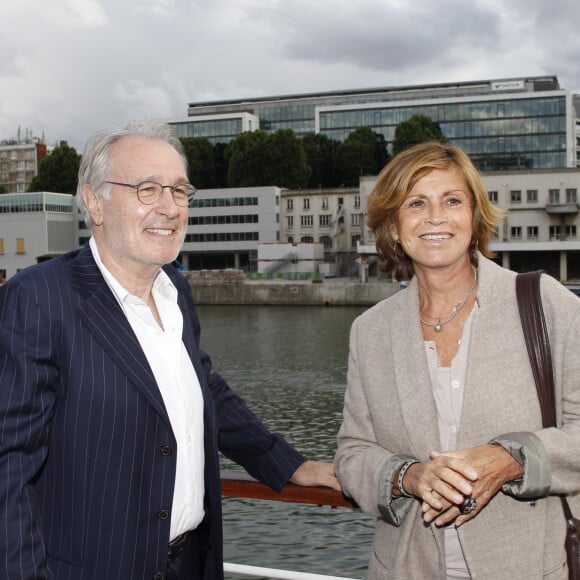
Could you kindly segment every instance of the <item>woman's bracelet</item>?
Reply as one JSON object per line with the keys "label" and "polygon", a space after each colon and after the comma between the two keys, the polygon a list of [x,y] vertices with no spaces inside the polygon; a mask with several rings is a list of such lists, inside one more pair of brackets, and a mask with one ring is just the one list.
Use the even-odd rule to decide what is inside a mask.
{"label": "woman's bracelet", "polygon": [[408,493],[404,488],[403,484],[403,480],[406,473],[410,466],[417,463],[421,463],[417,460],[409,460],[404,463],[400,469],[397,481],[398,490],[402,497],[410,498],[414,497],[413,495]]}

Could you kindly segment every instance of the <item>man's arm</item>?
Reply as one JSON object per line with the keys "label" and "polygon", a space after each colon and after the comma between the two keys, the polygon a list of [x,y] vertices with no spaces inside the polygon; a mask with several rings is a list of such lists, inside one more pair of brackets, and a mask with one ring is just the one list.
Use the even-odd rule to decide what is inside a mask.
{"label": "man's arm", "polygon": [[54,408],[55,394],[51,387],[57,375],[57,370],[51,355],[52,342],[56,339],[38,309],[32,292],[27,291],[17,282],[9,282],[0,288],[0,472],[2,476],[0,480],[0,578],[36,579],[50,577],[46,567],[46,554],[38,517],[33,481],[40,471],[48,453],[48,422]]}

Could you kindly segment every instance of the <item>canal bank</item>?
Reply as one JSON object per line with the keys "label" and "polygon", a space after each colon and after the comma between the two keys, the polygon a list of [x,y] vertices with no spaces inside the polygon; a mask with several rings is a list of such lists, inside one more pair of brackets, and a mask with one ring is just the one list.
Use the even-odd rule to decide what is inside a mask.
{"label": "canal bank", "polygon": [[352,278],[329,278],[318,280],[288,280],[284,279],[262,280],[248,280],[245,276],[207,271],[185,272],[191,287],[194,300],[197,304],[212,305],[271,305],[322,306],[371,306],[399,291],[399,284],[383,281],[375,281],[362,283]]}

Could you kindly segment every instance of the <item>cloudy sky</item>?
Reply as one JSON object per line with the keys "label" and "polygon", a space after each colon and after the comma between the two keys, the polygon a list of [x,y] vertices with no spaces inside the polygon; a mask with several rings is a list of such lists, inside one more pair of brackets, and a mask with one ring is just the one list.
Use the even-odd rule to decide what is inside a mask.
{"label": "cloudy sky", "polygon": [[44,136],[50,145],[66,140],[81,152],[87,138],[98,129],[122,125],[131,120],[150,118],[174,119],[186,117],[188,102],[363,88],[505,78],[515,76],[557,75],[563,88],[580,91],[580,0],[323,0],[52,0],[0,0],[0,140],[25,135]]}

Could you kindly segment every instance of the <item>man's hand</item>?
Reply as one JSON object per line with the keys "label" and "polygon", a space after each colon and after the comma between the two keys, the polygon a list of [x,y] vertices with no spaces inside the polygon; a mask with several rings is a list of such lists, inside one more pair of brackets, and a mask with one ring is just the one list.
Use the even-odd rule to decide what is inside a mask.
{"label": "man's hand", "polygon": [[304,486],[322,486],[329,487],[338,491],[342,491],[340,483],[336,477],[332,463],[328,463],[313,461],[306,461],[297,468],[290,480],[293,484]]}

